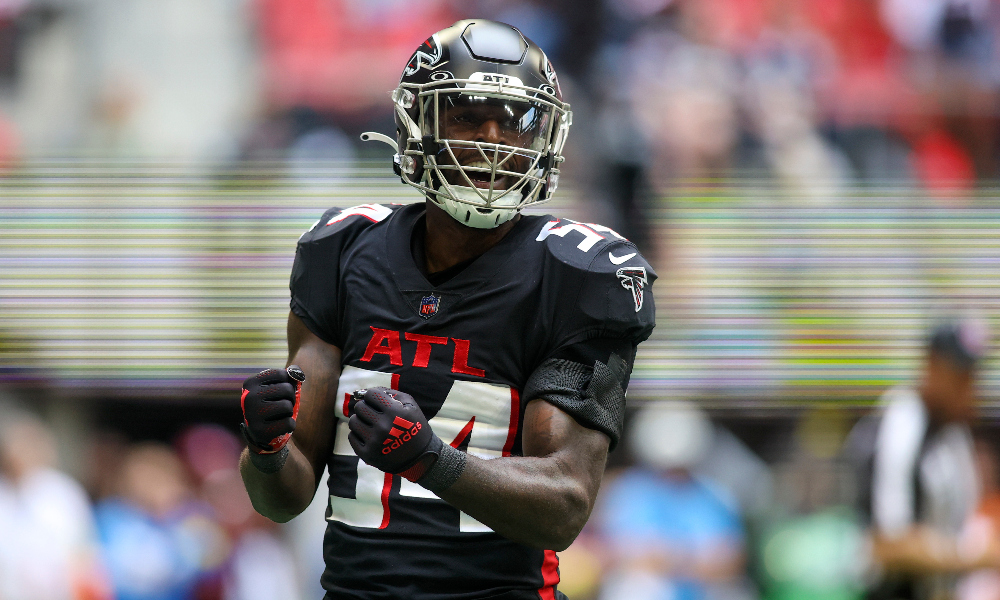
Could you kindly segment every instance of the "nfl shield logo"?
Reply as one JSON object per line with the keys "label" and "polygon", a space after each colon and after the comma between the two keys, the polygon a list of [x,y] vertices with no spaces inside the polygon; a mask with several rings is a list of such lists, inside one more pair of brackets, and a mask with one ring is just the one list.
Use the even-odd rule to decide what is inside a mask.
{"label": "nfl shield logo", "polygon": [[419,313],[423,318],[428,319],[436,314],[438,310],[441,298],[433,295],[422,297],[419,308]]}

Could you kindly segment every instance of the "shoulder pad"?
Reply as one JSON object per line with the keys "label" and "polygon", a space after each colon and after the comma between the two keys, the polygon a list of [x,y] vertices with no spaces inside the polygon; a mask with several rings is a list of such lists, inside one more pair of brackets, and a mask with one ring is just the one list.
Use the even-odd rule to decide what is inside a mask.
{"label": "shoulder pad", "polygon": [[333,208],[326,211],[321,218],[312,225],[310,229],[301,235],[298,243],[303,243],[335,236],[339,234],[348,237],[352,237],[364,230],[384,220],[404,205],[363,204],[343,209]]}
{"label": "shoulder pad", "polygon": [[537,242],[545,244],[546,261],[550,266],[547,275],[553,275],[563,293],[570,293],[570,297],[563,296],[561,302],[573,308],[564,320],[566,340],[600,336],[631,339],[635,345],[649,337],[655,322],[655,310],[651,287],[657,276],[635,245],[609,228],[600,225],[553,218],[543,224],[535,238]]}
{"label": "shoulder pad", "polygon": [[291,308],[318,337],[335,346],[342,347],[340,324],[340,269],[345,255],[360,236],[388,218],[403,205],[364,204],[344,209],[331,208],[305,233],[299,238],[290,279]]}
{"label": "shoulder pad", "polygon": [[546,251],[562,262],[585,269],[596,255],[609,245],[620,241],[635,248],[628,240],[610,228],[595,223],[583,223],[567,219],[561,219],[549,216],[543,223],[535,238],[535,242],[541,242],[545,244]]}

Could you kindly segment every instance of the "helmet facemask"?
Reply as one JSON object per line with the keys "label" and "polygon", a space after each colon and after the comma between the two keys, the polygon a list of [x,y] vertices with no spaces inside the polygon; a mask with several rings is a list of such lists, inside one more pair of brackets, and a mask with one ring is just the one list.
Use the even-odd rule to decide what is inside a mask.
{"label": "helmet facemask", "polygon": [[407,126],[406,143],[399,149],[402,181],[419,189],[460,222],[475,228],[493,228],[513,218],[524,205],[547,201],[557,185],[562,148],[571,119],[568,106],[544,91],[494,80],[516,78],[476,73],[473,79],[436,81],[422,85],[401,85],[393,95],[398,115]]}

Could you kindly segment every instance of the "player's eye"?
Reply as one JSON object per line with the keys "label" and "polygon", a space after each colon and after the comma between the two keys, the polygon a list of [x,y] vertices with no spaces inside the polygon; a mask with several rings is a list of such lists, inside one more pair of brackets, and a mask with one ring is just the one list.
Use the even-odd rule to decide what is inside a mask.
{"label": "player's eye", "polygon": [[465,111],[460,111],[452,113],[450,120],[452,123],[462,125],[470,125],[475,123],[475,120],[472,115]]}

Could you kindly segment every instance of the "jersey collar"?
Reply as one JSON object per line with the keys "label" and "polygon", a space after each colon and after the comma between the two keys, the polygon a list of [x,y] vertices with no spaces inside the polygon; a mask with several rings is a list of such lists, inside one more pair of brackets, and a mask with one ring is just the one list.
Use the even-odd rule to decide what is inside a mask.
{"label": "jersey collar", "polygon": [[531,234],[529,222],[532,218],[523,216],[500,242],[475,260],[459,273],[436,288],[430,283],[417,266],[410,249],[410,241],[413,229],[425,211],[424,203],[414,203],[395,212],[389,219],[388,225],[384,230],[384,240],[390,270],[400,291],[415,291],[470,292],[488,283],[502,266],[516,254],[516,250],[528,240]]}

